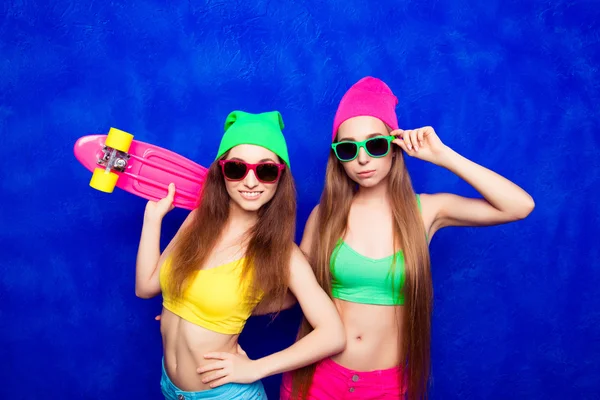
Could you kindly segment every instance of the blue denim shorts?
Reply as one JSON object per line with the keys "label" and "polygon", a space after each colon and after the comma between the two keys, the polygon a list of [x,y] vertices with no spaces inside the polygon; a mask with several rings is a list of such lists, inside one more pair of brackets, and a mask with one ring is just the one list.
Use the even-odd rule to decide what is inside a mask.
{"label": "blue denim shorts", "polygon": [[168,376],[165,369],[163,360],[161,384],[162,392],[166,400],[256,400],[267,400],[267,398],[262,382],[258,381],[251,384],[245,384],[231,383],[223,385],[213,389],[208,389],[203,391],[193,392],[183,391],[176,387]]}

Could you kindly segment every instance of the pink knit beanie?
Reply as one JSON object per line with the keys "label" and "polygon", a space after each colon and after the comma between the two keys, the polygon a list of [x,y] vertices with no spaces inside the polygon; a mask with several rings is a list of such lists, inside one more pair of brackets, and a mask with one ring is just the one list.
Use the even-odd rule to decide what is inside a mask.
{"label": "pink knit beanie", "polygon": [[389,87],[382,80],[369,76],[361,79],[352,86],[344,95],[341,100],[334,118],[332,137],[332,141],[335,141],[338,129],[341,124],[348,119],[358,116],[370,116],[375,117],[381,120],[393,129],[398,129],[398,123],[395,108],[398,103],[398,100]]}

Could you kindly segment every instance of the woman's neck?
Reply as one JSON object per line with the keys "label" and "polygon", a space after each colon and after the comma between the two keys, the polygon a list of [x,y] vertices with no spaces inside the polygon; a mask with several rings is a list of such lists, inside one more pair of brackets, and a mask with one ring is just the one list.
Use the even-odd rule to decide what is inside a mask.
{"label": "woman's neck", "polygon": [[387,177],[375,186],[371,187],[363,187],[359,185],[358,191],[356,193],[354,197],[354,201],[357,201],[363,204],[368,204],[379,205],[388,203],[388,196],[389,194]]}
{"label": "woman's neck", "polygon": [[227,223],[227,228],[232,231],[232,233],[236,232],[240,234],[244,234],[246,232],[254,226],[258,219],[258,213],[255,211],[248,211],[243,209],[238,205],[231,200],[230,205],[229,215]]}

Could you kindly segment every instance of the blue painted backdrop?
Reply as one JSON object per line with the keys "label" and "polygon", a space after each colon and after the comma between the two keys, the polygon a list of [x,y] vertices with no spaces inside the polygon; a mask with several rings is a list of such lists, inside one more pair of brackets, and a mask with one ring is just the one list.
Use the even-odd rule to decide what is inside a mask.
{"label": "blue painted backdrop", "polygon": [[[483,229],[447,229],[431,243],[435,292],[432,399],[598,399],[600,373],[598,199],[600,8],[597,1],[556,1],[502,2],[460,1],[370,2],[359,0],[294,2],[225,0],[201,2],[140,1],[128,6],[117,2],[5,1],[0,7],[0,140],[2,172],[0,303],[0,398],[159,399],[161,344],[156,316],[161,300],[144,301],[134,296],[135,258],[145,202],[120,190],[109,196],[87,187],[90,175],[73,157],[72,146],[80,135],[106,132],[111,125],[132,132],[138,139],[167,147],[207,166],[214,157],[226,113],[237,108],[255,112],[277,109],[283,112],[299,194],[298,236],[321,191],[332,117],[342,93],[365,74],[385,79],[400,98],[398,117],[404,127],[434,126],[443,140],[462,154],[516,181],[533,195],[538,206],[528,220],[510,225]],[[252,358],[275,351],[292,342],[300,313],[294,308],[268,326],[269,318],[251,319],[241,341]],[[409,164],[417,191],[449,191],[472,196],[473,190],[448,172],[412,159]],[[187,213],[176,209],[165,219],[163,243],[171,237]],[[264,380],[270,395],[276,399],[278,376]]]}

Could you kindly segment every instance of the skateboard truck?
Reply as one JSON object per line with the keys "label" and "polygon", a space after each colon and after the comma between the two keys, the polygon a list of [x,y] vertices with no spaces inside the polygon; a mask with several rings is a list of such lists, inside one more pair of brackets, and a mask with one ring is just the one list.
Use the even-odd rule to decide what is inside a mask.
{"label": "skateboard truck", "polygon": [[103,166],[108,170],[114,170],[119,172],[123,172],[127,165],[130,155],[126,152],[120,151],[111,147],[104,145],[102,149],[103,153],[103,156],[97,160],[97,164]]}
{"label": "skateboard truck", "polygon": [[105,168],[96,168],[93,173],[92,178],[90,182],[90,186],[98,190],[109,193],[113,191],[119,177],[114,171],[119,172],[124,172],[130,157],[129,149],[133,140],[133,135],[115,128],[111,128],[106,138],[106,140],[102,148],[103,155],[97,159],[97,164]]}

